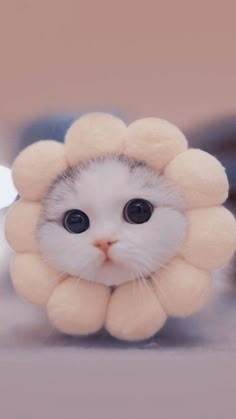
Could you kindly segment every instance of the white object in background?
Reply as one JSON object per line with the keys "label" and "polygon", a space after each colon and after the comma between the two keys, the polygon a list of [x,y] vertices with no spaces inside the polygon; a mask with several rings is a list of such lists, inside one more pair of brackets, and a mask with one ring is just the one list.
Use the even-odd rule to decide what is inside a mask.
{"label": "white object in background", "polygon": [[5,217],[7,212],[5,209],[1,209],[0,212],[0,281],[1,285],[5,277],[5,274],[9,273],[10,259],[12,251],[11,251],[10,247],[7,242],[5,236],[4,231]]}
{"label": "white object in background", "polygon": [[0,281],[2,284],[2,279],[4,279],[9,270],[10,259],[11,251],[5,238],[4,229],[4,224],[7,206],[8,208],[15,200],[17,196],[17,192],[15,188],[12,176],[12,170],[4,166],[0,166]]}
{"label": "white object in background", "polygon": [[17,196],[17,191],[14,185],[13,179],[12,176],[12,170],[4,166],[0,166],[0,209],[6,208],[14,202]]}

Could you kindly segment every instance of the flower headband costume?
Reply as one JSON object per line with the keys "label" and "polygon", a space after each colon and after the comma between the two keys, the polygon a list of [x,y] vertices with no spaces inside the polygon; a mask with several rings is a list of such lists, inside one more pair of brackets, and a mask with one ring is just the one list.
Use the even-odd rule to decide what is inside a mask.
{"label": "flower headband costume", "polygon": [[[50,320],[57,329],[70,335],[87,335],[95,332],[104,327],[116,338],[131,341],[146,339],[155,334],[164,324],[168,316],[185,317],[197,312],[207,301],[211,293],[212,281],[212,271],[226,264],[232,256],[236,247],[236,225],[234,217],[227,209],[222,206],[228,195],[228,182],[224,169],[216,158],[206,152],[196,149],[188,149],[187,141],[183,134],[176,126],[162,119],[152,118],[139,119],[128,126],[119,119],[109,114],[93,113],[83,116],[71,125],[67,133],[64,144],[51,140],[40,141],[28,147],[20,153],[13,166],[14,180],[21,198],[10,210],[6,222],[6,236],[15,253],[11,271],[14,286],[18,294],[33,304],[45,306]],[[107,286],[82,279],[78,283],[78,279],[69,275],[63,275],[43,260],[37,236],[37,227],[40,220],[43,199],[53,183],[67,168],[79,165],[87,160],[116,153],[125,155],[134,159],[143,161],[171,182],[183,197],[186,205],[187,231],[183,245],[175,256],[150,279],[150,292],[140,287],[135,280],[116,287],[114,291]]]}

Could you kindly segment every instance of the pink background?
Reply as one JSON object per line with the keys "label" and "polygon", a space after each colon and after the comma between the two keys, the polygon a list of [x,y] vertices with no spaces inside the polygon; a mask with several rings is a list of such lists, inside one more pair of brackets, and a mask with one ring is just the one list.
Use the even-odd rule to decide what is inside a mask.
{"label": "pink background", "polygon": [[213,0],[197,1],[186,0],[172,1],[115,1],[43,0],[39,1],[21,0],[0,0],[0,49],[1,53],[0,72],[0,119],[16,121],[51,111],[90,108],[116,108],[128,114],[130,118],[154,115],[164,117],[182,125],[190,124],[209,117],[229,113],[235,111],[236,99],[235,76],[236,72],[236,52],[235,48],[236,30],[235,20],[236,4],[234,0],[217,2]]}

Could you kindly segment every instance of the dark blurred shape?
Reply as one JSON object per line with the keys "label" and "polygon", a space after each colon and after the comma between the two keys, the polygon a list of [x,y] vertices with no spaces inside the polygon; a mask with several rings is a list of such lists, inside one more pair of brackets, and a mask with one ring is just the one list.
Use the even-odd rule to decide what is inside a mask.
{"label": "dark blurred shape", "polygon": [[93,109],[85,112],[79,112],[56,114],[52,114],[46,115],[26,123],[26,124],[22,129],[19,135],[19,145],[20,149],[24,148],[34,142],[45,139],[51,139],[63,142],[66,133],[71,124],[77,119],[85,113],[90,112],[108,112],[112,114],[125,120],[124,114],[123,114],[117,109],[111,110],[104,109],[94,110]]}
{"label": "dark blurred shape", "polygon": [[229,197],[227,201],[227,206],[236,211],[236,115],[231,115],[231,116],[219,118],[202,124],[194,128],[187,130],[186,134],[188,138],[189,142],[192,147],[200,148],[214,155],[222,164],[226,169],[227,175],[229,180],[230,188]]}
{"label": "dark blurred shape", "polygon": [[69,127],[81,114],[75,113],[73,114],[58,114],[45,116],[38,119],[34,120],[26,125],[22,130],[20,134],[20,148],[24,148],[34,142],[44,139],[51,139],[63,142],[65,134]]}

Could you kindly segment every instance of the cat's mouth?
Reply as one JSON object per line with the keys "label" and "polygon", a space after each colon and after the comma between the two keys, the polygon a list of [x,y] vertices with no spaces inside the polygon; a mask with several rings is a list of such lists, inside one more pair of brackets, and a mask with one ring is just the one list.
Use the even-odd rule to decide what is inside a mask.
{"label": "cat's mouth", "polygon": [[102,263],[102,266],[110,266],[114,264],[114,261],[108,256],[107,255]]}
{"label": "cat's mouth", "polygon": [[110,259],[106,259],[105,261],[104,259],[104,263],[103,261],[102,266],[106,266],[114,264],[113,263]]}

